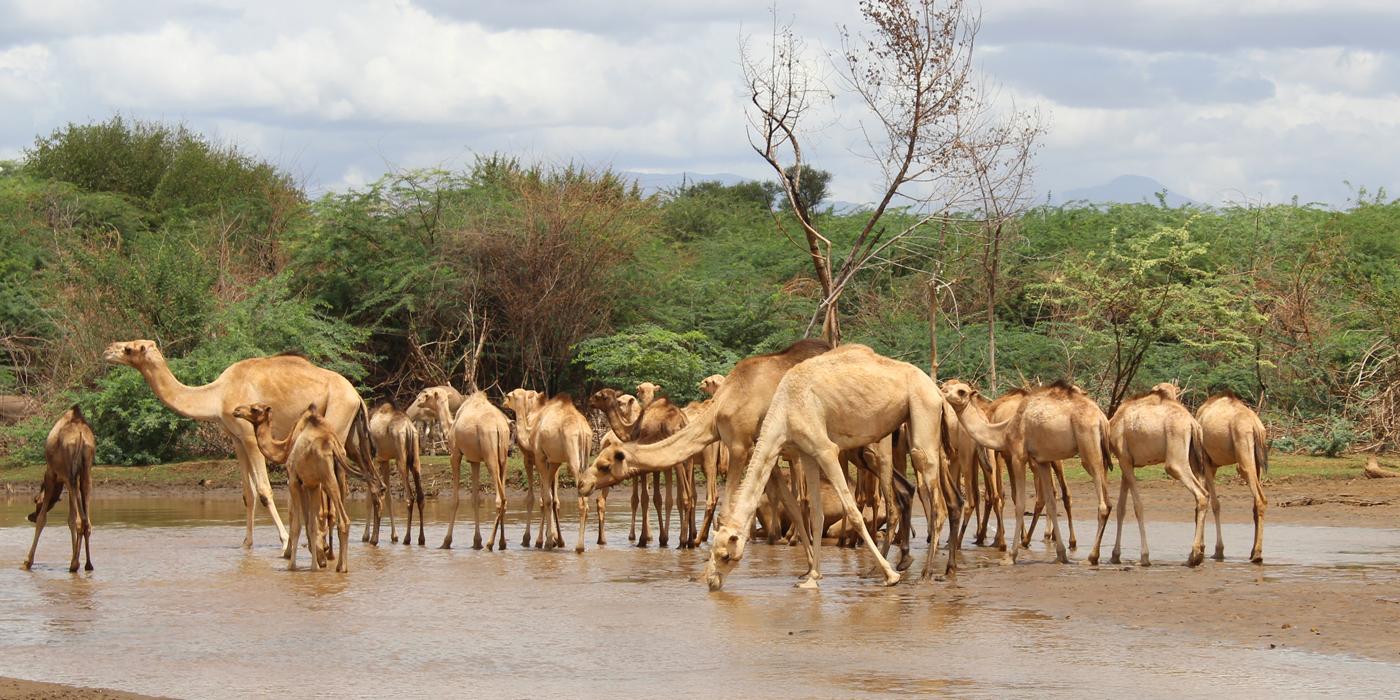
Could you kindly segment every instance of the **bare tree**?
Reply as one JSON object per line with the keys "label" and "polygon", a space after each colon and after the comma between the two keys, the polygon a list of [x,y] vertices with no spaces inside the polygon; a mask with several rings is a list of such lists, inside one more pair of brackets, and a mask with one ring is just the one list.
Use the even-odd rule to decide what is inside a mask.
{"label": "bare tree", "polygon": [[[770,51],[761,56],[746,40],[742,53],[742,66],[750,104],[748,109],[750,145],[774,170],[802,234],[823,296],[814,319],[821,318],[823,338],[838,344],[841,336],[836,304],[853,276],[876,260],[885,248],[945,214],[966,191],[968,122],[963,113],[981,108],[972,77],[972,49],[980,21],[965,10],[962,0],[862,0],[860,10],[870,32],[856,35],[843,27],[841,55],[832,57],[845,93],[864,109],[860,123],[870,159],[884,176],[879,196],[838,267],[833,269],[833,245],[801,198],[806,131],[817,99],[834,99],[804,62],[806,47],[789,26],[780,26],[775,18]],[[891,207],[906,207],[917,214],[912,221],[892,231],[878,225]]]}

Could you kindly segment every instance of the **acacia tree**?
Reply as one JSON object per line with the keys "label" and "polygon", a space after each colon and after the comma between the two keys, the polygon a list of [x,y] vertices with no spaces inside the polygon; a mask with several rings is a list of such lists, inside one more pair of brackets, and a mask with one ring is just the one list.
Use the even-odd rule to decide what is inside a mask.
{"label": "acacia tree", "polygon": [[1075,323],[1075,327],[1104,333],[1111,337],[1111,356],[1099,378],[1111,397],[1107,411],[1110,416],[1125,398],[1148,352],[1159,342],[1175,342],[1201,350],[1252,353],[1253,343],[1249,329],[1258,327],[1264,320],[1243,295],[1201,265],[1208,245],[1191,237],[1188,224],[1179,228],[1161,227],[1157,231],[1120,240],[1115,238],[1104,252],[1090,255],[1086,261],[1070,263],[1051,279],[1030,288],[1041,293],[1052,314]]}
{"label": "acacia tree", "polygon": [[[838,344],[841,336],[836,302],[853,277],[876,260],[887,247],[941,217],[969,191],[967,150],[983,148],[967,114],[981,111],[982,104],[972,78],[972,48],[980,22],[966,11],[963,0],[863,0],[859,6],[869,32],[853,34],[843,27],[841,54],[832,57],[846,96],[861,107],[860,127],[866,137],[867,157],[883,175],[878,197],[836,268],[832,242],[803,200],[805,152],[813,109],[819,99],[837,97],[822,87],[804,62],[806,47],[789,26],[774,25],[770,50],[761,54],[745,41],[741,61],[747,90],[750,145],[774,170],[802,234],[822,295],[814,320],[821,319],[823,338]],[[911,222],[891,231],[879,224],[891,207],[905,207],[917,214]]]}

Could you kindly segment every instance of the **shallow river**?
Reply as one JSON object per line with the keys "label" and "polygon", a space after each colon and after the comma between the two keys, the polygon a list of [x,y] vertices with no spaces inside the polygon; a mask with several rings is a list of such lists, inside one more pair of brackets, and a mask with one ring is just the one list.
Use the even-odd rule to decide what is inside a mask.
{"label": "shallow river", "polygon": [[[161,498],[98,499],[94,503],[94,574],[69,574],[65,506],[55,508],[31,573],[18,568],[32,536],[28,499],[0,500],[0,675],[183,697],[234,697],[269,694],[408,696],[557,697],[859,697],[890,694],[1221,695],[1323,694],[1385,695],[1400,687],[1400,665],[1283,650],[1263,650],[1094,622],[1092,614],[1059,620],[1005,605],[965,604],[957,588],[937,583],[883,588],[855,576],[860,556],[824,546],[824,586],[818,593],[791,587],[804,568],[798,549],[755,544],[721,593],[710,594],[700,580],[707,551],[628,547],[626,506],[615,498],[608,517],[611,546],[576,555],[571,548],[550,553],[519,548],[521,514],[512,511],[506,552],[472,551],[469,504],[456,531],[457,550],[437,550],[443,531],[430,501],[428,547],[389,545],[386,526],[379,548],[359,544],[356,520],[348,574],[285,570],[270,522],[260,518],[255,548],[243,550],[242,504],[235,499]],[[1397,532],[1363,539],[1346,529],[1270,526],[1270,575],[1316,575],[1319,566],[1391,567],[1400,557],[1396,547],[1358,547],[1357,541],[1398,542]],[[1190,532],[1184,524],[1152,523],[1153,556],[1164,563],[1184,556]],[[1229,542],[1248,542],[1248,527],[1226,526]],[[966,566],[986,564],[995,555],[972,549]],[[1045,560],[1040,544],[1026,559]],[[923,566],[922,541],[913,568]]]}

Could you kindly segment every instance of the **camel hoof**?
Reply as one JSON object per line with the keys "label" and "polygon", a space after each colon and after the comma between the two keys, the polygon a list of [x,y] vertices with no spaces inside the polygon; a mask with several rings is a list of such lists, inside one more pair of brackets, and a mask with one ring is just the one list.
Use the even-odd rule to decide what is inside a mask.
{"label": "camel hoof", "polygon": [[90,572],[94,570],[94,569],[93,565],[89,562],[85,565],[85,571]]}
{"label": "camel hoof", "polygon": [[1068,544],[1068,548],[1072,551],[1077,550],[1077,544],[1075,540],[1071,539]]}
{"label": "camel hoof", "polygon": [[579,554],[581,554],[585,552],[585,547],[582,545],[577,545],[575,548],[575,552]]}
{"label": "camel hoof", "polygon": [[1188,559],[1187,564],[1188,567],[1195,567],[1200,565],[1204,559],[1203,551],[1197,552],[1198,551],[1193,551]]}
{"label": "camel hoof", "polygon": [[1013,566],[1016,564],[1016,560],[1009,556],[1003,556],[999,561],[1000,566]]}
{"label": "camel hoof", "polygon": [[1255,564],[1263,564],[1264,562],[1262,555],[1262,553],[1251,555],[1250,563]]}
{"label": "camel hoof", "polygon": [[817,579],[809,578],[805,578],[795,585],[795,587],[803,589],[814,590],[819,590],[819,583]]}
{"label": "camel hoof", "polygon": [[1151,565],[1150,559],[1144,555],[1139,562],[1139,566],[1144,567],[1150,567]]}
{"label": "camel hoof", "polygon": [[399,539],[397,535],[391,535],[391,543],[398,543]]}
{"label": "camel hoof", "polygon": [[69,571],[71,573],[75,573],[79,570],[79,566],[75,564],[70,566]]}
{"label": "camel hoof", "polygon": [[1213,554],[1211,558],[1215,561],[1224,561],[1225,557],[1223,551],[1218,551]]}
{"label": "camel hoof", "polygon": [[24,561],[21,566],[22,570],[27,570],[25,571],[31,570],[32,566],[32,561]]}
{"label": "camel hoof", "polygon": [[520,545],[527,548],[531,546],[531,535],[527,532],[522,538]]}
{"label": "camel hoof", "polygon": [[403,545],[408,546],[411,544],[410,539],[411,538],[405,537],[402,542]]}
{"label": "camel hoof", "polygon": [[1110,558],[1110,564],[1115,565],[1121,564],[1120,552],[1114,552]]}
{"label": "camel hoof", "polygon": [[[488,551],[494,551],[494,542],[487,542],[484,548]],[[477,547],[478,550],[481,547]]]}
{"label": "camel hoof", "polygon": [[370,541],[370,539],[368,535],[363,535],[361,541],[362,543],[366,543]]}
{"label": "camel hoof", "polygon": [[452,544],[450,540],[444,542],[440,545],[439,549],[449,550],[452,549]]}
{"label": "camel hoof", "polygon": [[912,565],[913,557],[906,553],[902,555],[896,566],[896,570],[902,572],[908,570]]}
{"label": "camel hoof", "polygon": [[419,546],[425,546],[426,542],[424,537],[420,535],[420,536],[417,543]]}
{"label": "camel hoof", "polygon": [[887,587],[896,585],[901,580],[901,576],[897,572],[889,571],[886,575],[883,585]]}

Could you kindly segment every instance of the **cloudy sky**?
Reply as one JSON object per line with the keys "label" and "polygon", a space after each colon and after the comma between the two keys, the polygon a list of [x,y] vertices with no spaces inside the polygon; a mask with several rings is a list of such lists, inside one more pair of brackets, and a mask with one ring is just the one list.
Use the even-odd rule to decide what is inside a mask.
{"label": "cloudy sky", "polygon": [[[68,122],[105,119],[115,113],[184,123],[282,165],[314,192],[363,184],[391,168],[465,164],[476,153],[503,151],[550,162],[584,162],[638,172],[719,172],[771,177],[747,146],[738,60],[739,38],[769,28],[768,5],[756,0],[665,1],[474,0],[196,1],[0,0],[0,158],[16,158],[36,137]],[[1299,199],[1344,205],[1356,186],[1397,188],[1400,136],[1400,4],[1389,0],[997,0],[985,2],[976,58],[1006,103],[1039,108],[1050,128],[1037,161],[1037,187],[1044,193],[1100,184],[1124,173],[1150,176],[1191,198],[1207,202]],[[849,109],[808,137],[816,164],[833,171],[836,199],[866,201],[878,176],[852,152],[862,116]],[[778,9],[817,50],[837,48],[837,25],[860,26],[855,0],[783,0]]]}

